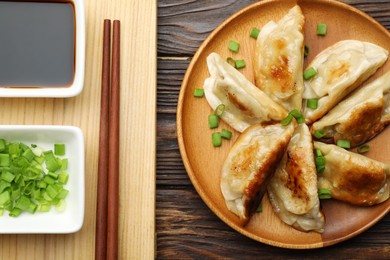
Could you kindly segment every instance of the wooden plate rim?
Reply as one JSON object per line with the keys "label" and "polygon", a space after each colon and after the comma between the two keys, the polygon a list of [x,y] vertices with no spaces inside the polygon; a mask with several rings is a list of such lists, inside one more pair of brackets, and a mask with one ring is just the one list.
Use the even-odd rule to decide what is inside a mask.
{"label": "wooden plate rim", "polygon": [[[261,237],[253,234],[247,231],[243,228],[238,227],[225,216],[221,213],[213,210],[213,204],[210,198],[205,193],[197,179],[194,173],[189,159],[187,155],[186,148],[183,138],[182,123],[183,125],[183,104],[185,93],[187,90],[188,82],[197,61],[203,50],[226,25],[248,11],[273,2],[284,1],[282,0],[264,0],[249,5],[238,11],[225,20],[210,33],[210,34],[199,47],[190,62],[182,82],[178,99],[176,122],[176,127],[179,149],[187,174],[196,190],[207,206],[224,222],[229,226],[238,232],[256,241],[281,248],[296,249],[312,249],[325,247],[333,245],[349,239],[365,231],[371,227],[384,217],[390,210],[390,208],[380,214],[370,222],[364,226],[344,236],[326,241],[304,244],[305,245],[299,244],[285,243],[267,239]],[[333,0],[312,0],[312,2],[323,3],[336,6],[338,8],[342,8],[355,13],[363,17],[373,23],[380,28],[382,32],[386,34],[390,38],[390,32],[381,24],[376,20],[364,12],[356,8],[345,3]],[[303,2],[307,2],[307,0],[297,0],[296,4]]]}

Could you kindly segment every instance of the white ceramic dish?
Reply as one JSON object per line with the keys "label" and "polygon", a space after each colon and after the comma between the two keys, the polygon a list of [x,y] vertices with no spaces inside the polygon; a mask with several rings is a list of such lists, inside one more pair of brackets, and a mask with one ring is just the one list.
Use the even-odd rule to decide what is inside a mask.
{"label": "white ceramic dish", "polygon": [[[81,93],[84,84],[85,64],[85,47],[86,43],[85,36],[86,32],[85,25],[85,0],[68,0],[73,4],[75,15],[75,68],[73,80],[71,84],[66,86],[46,87],[11,87],[13,88],[5,87],[0,87],[0,97],[47,97],[62,98],[75,96]],[[64,2],[60,0],[47,0],[47,2]]]}
{"label": "white ceramic dish", "polygon": [[4,211],[4,215],[0,217],[0,233],[4,234],[17,233],[71,233],[76,232],[81,229],[84,221],[85,191],[84,166],[84,137],[80,128],[71,126],[45,126],[10,125],[6,126],[0,126],[0,137],[9,141],[15,141],[22,142],[28,145],[35,144],[45,149],[54,149],[54,143],[64,143],[66,147],[66,154],[64,157],[68,158],[68,167],[66,171],[69,175],[69,180],[65,187],[69,192],[65,200],[66,204],[66,209],[62,212],[58,212],[53,208],[48,212],[37,212],[34,214],[24,212],[19,216],[15,218],[8,215],[9,211]]}

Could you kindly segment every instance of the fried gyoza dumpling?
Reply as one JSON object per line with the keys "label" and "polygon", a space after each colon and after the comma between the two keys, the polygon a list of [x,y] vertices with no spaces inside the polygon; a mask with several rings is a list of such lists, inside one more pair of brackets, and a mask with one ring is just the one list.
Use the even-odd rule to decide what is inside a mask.
{"label": "fried gyoza dumpling", "polygon": [[317,173],[314,160],[312,139],[309,129],[306,124],[301,124],[296,128],[281,162],[278,167],[268,186],[268,196],[275,212],[281,219],[285,223],[292,226],[297,229],[303,231],[309,231],[313,230],[319,232],[324,232],[324,216],[320,210],[320,203],[317,190]]}
{"label": "fried gyoza dumpling", "polygon": [[207,59],[207,65],[211,76],[205,80],[204,85],[205,96],[212,109],[216,109],[218,105],[225,104],[225,110],[221,118],[228,124],[236,130],[242,132],[247,128],[253,124],[276,121],[280,121],[288,115],[287,111],[255,86],[241,73],[234,68],[225,61],[217,53],[211,53]]}
{"label": "fried gyoza dumpling", "polygon": [[324,139],[330,139],[335,143],[340,139],[349,140],[352,148],[368,140],[376,135],[384,129],[390,122],[390,71],[385,74],[371,83],[364,86],[359,89],[332,109],[332,110],[321,119],[313,124],[311,129],[312,133],[318,130],[323,130],[325,134]]}
{"label": "fried gyoza dumpling", "polygon": [[378,68],[384,64],[388,56],[388,51],[376,45],[371,43],[352,40],[345,40],[337,43],[318,54],[308,67],[314,69],[317,73],[314,77],[304,82],[305,89],[303,99],[318,99],[318,108],[315,109],[307,108],[305,100],[303,101],[304,115],[307,123],[310,124],[322,117],[340,101],[357,87],[370,76],[375,73]]}
{"label": "fried gyoza dumpling", "polygon": [[324,171],[319,178],[318,183],[319,189],[328,189],[331,193],[332,198],[356,205],[363,206],[371,206],[385,201],[389,198],[390,180],[390,166],[381,162],[376,161],[362,155],[351,152],[332,144],[326,144],[319,142],[314,142],[314,148],[319,149],[325,158],[326,162]]}
{"label": "fried gyoza dumpling", "polygon": [[222,168],[221,181],[221,190],[228,208],[240,218],[243,224],[247,223],[252,215],[256,210],[265,192],[270,179],[273,175],[277,166],[285,151],[294,130],[294,123],[285,127],[278,123],[271,125],[262,125],[258,124],[250,127],[243,133],[239,137],[230,151],[226,159]]}
{"label": "fried gyoza dumpling", "polygon": [[302,102],[302,95],[304,88],[302,75],[303,71],[304,43],[303,28],[305,19],[299,6],[294,6],[278,23],[271,21],[263,27],[257,39],[255,52],[254,63],[255,81],[256,85],[275,101],[280,104],[289,111],[296,109],[301,110]]}

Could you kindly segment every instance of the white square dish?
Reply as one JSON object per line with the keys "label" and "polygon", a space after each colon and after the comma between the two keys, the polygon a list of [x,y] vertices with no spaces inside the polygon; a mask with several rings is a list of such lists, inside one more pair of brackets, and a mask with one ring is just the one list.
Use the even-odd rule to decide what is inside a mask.
{"label": "white square dish", "polygon": [[[85,25],[85,5],[84,0],[64,0],[26,1],[12,1],[3,2],[4,10],[10,17],[5,19],[0,28],[5,37],[0,54],[2,61],[0,67],[3,76],[0,80],[0,97],[44,97],[63,98],[76,96],[81,93],[84,84],[85,64],[85,36],[86,32]],[[65,32],[61,26],[65,24],[70,29]],[[59,4],[66,5],[65,8],[59,8]],[[47,10],[41,8],[48,4]],[[7,81],[7,77],[12,78]],[[15,14],[10,12],[14,10]]]}
{"label": "white square dish", "polygon": [[7,126],[0,126],[0,139],[4,139],[7,141],[21,142],[27,145],[35,144],[40,147],[46,150],[54,150],[54,143],[61,143],[65,144],[66,152],[64,157],[68,159],[68,166],[66,171],[69,175],[69,179],[66,185],[63,187],[70,191],[65,199],[66,206],[64,212],[58,212],[53,208],[48,212],[37,212],[33,214],[24,211],[19,217],[10,217],[5,210],[3,216],[0,216],[0,233],[5,234],[12,234],[20,233],[24,234],[35,233],[74,233],[81,229],[84,221],[85,192],[84,161],[84,138],[81,128],[70,126],[50,126],[16,125],[9,125]]}

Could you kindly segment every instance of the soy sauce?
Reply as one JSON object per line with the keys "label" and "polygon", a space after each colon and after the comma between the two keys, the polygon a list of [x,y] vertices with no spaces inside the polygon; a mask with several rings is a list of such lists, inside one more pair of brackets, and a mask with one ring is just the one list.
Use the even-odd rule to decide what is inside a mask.
{"label": "soy sauce", "polygon": [[73,81],[75,66],[75,15],[73,3],[62,1],[42,2],[28,1],[24,2],[18,1],[0,1],[0,87],[29,87],[66,86],[70,85]]}

